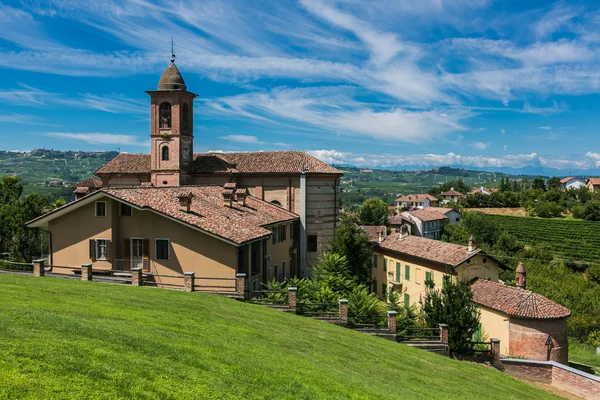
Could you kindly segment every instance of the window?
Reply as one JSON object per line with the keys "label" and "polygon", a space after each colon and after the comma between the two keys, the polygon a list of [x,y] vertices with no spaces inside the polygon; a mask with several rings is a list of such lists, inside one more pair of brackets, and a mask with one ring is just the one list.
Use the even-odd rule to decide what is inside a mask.
{"label": "window", "polygon": [[396,262],[396,281],[399,282],[401,281],[401,264],[398,262]]}
{"label": "window", "polygon": [[387,293],[387,288],[385,283],[382,283],[381,286],[381,290],[382,296],[384,296],[385,297]]}
{"label": "window", "polygon": [[269,280],[272,278],[271,271],[272,273],[270,266],[267,271],[268,271],[267,275]]}
{"label": "window", "polygon": [[317,240],[318,236],[316,235],[308,235],[307,238],[307,251],[310,252],[316,252],[317,250]]}
{"label": "window", "polygon": [[286,261],[283,261],[282,264],[282,279],[285,279],[286,277]]}
{"label": "window", "polygon": [[95,252],[95,259],[98,260],[107,260],[108,242],[106,239],[96,239],[95,243],[96,247]]}
{"label": "window", "polygon": [[410,267],[409,265],[405,265],[405,280],[409,281],[410,279]]}
{"label": "window", "polygon": [[281,203],[279,201],[275,200],[274,200],[270,202],[272,203],[270,204],[273,204],[277,206],[281,207]]}
{"label": "window", "polygon": [[276,280],[279,280],[278,268],[278,264],[277,263],[274,267],[274,276]]}
{"label": "window", "polygon": [[98,217],[106,217],[106,202],[102,201],[100,201],[95,203],[95,216]]}
{"label": "window", "polygon": [[425,284],[428,288],[432,288],[436,285],[435,284],[432,272],[426,271],[425,276]]}
{"label": "window", "polygon": [[377,281],[375,280],[373,280],[372,285],[372,292],[377,295]]}
{"label": "window", "polygon": [[161,160],[164,161],[168,161],[169,159],[169,149],[166,145],[162,147],[161,152]]}
{"label": "window", "polygon": [[271,229],[273,233],[273,244],[276,244],[286,240],[286,231],[287,225],[283,224],[285,225],[282,225],[276,226]]}
{"label": "window", "polygon": [[132,210],[131,206],[128,205],[123,203],[120,203],[120,215],[123,216],[132,216]]}
{"label": "window", "polygon": [[421,270],[418,268],[416,268],[415,271],[415,277],[414,282],[417,284],[421,284]]}
{"label": "window", "polygon": [[387,270],[387,260],[384,256],[383,261],[383,269],[385,273]]}
{"label": "window", "polygon": [[171,128],[171,104],[167,102],[163,102],[165,103],[160,104],[159,111],[159,124],[160,128]]}
{"label": "window", "polygon": [[287,224],[284,224],[279,226],[280,232],[281,241],[285,241],[286,239],[287,228]]}
{"label": "window", "polygon": [[183,105],[182,116],[182,128],[185,132],[186,131],[188,130],[189,122],[189,107],[187,103],[184,103]]}
{"label": "window", "polygon": [[377,268],[378,260],[377,255],[374,255],[373,258],[373,268]]}
{"label": "window", "polygon": [[410,307],[410,295],[406,293],[404,295],[404,306],[406,307]]}
{"label": "window", "polygon": [[165,239],[157,238],[155,241],[156,256],[156,260],[169,260],[170,258],[170,252],[169,239]]}
{"label": "window", "polygon": [[445,289],[448,284],[449,280],[450,280],[450,276],[446,275],[443,276],[442,284],[442,288]]}

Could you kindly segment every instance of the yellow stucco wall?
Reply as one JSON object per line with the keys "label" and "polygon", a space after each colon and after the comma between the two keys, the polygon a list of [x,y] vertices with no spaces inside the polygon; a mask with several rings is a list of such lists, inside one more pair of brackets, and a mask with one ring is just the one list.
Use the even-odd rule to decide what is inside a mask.
{"label": "yellow stucco wall", "polygon": [[509,336],[510,324],[509,317],[493,310],[481,306],[479,307],[480,313],[480,321],[483,332],[487,337],[488,340],[494,338],[500,339],[500,354],[504,356],[509,356]]}
{"label": "yellow stucco wall", "polygon": [[[286,234],[286,240],[280,242],[274,245],[272,239],[268,239],[267,251],[267,255],[270,255],[270,260],[267,260],[267,271],[265,272],[267,275],[266,279],[270,280],[276,277],[279,281],[290,277],[290,269],[292,261],[296,256],[290,254],[290,248],[293,247],[293,239],[290,238],[291,228],[290,222],[285,224]],[[275,276],[275,267],[277,264],[278,276]],[[285,261],[285,276],[283,267]],[[267,274],[270,268],[270,275]]]}
{"label": "yellow stucco wall", "polygon": [[[421,262],[398,253],[393,256],[379,252],[375,249],[374,254],[377,258],[377,265],[372,267],[372,279],[376,279],[376,294],[382,298],[382,283],[388,291],[394,286],[397,292],[400,287],[392,283],[396,280],[396,262],[400,263],[400,279],[402,292],[400,301],[404,301],[404,294],[409,295],[410,306],[418,306],[419,301],[426,291],[425,281],[428,271],[437,289],[442,287],[444,276],[450,274],[455,281],[458,276],[470,279],[476,277],[498,281],[499,271],[499,264],[488,257],[477,255],[471,258],[470,262],[464,262],[453,270],[445,268],[435,263]],[[384,271],[384,259],[387,259],[387,271]],[[406,272],[407,266],[409,270],[409,276],[407,280]],[[482,262],[485,257],[486,263]]]}

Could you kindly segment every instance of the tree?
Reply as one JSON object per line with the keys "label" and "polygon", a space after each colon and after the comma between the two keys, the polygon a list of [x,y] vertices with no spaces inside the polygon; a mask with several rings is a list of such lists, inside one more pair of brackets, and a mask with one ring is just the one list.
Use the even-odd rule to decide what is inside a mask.
{"label": "tree", "polygon": [[582,217],[587,220],[596,221],[600,221],[600,201],[596,200],[591,200],[586,203],[583,213]]}
{"label": "tree", "polygon": [[371,226],[387,225],[389,222],[389,214],[388,205],[379,198],[368,198],[359,209],[358,214],[361,224]]}
{"label": "tree", "polygon": [[470,282],[465,280],[455,283],[449,278],[442,289],[427,289],[424,298],[421,303],[424,322],[431,328],[436,328],[441,324],[447,324],[449,328],[449,345],[451,350],[455,352],[465,352],[469,350],[472,338],[479,326],[480,313],[473,301],[473,294],[470,286]]}
{"label": "tree", "polygon": [[536,177],[533,181],[532,188],[535,189],[540,189],[545,191],[546,189],[546,185],[543,178],[539,177]]}
{"label": "tree", "polygon": [[468,193],[471,189],[471,187],[465,184],[465,182],[460,178],[455,179],[455,180],[444,183],[439,186],[433,186],[427,193],[434,196],[439,196],[443,192],[449,191],[453,188],[454,190],[464,194]]}
{"label": "tree", "polygon": [[366,284],[370,276],[372,255],[372,245],[369,241],[368,235],[359,227],[357,217],[352,214],[343,214],[340,219],[340,224],[334,232],[333,239],[330,244],[330,251],[346,257],[350,273],[360,282]]}
{"label": "tree", "polygon": [[547,182],[547,186],[548,190],[556,189],[560,190],[562,186],[561,181],[561,179],[557,177],[551,177]]}

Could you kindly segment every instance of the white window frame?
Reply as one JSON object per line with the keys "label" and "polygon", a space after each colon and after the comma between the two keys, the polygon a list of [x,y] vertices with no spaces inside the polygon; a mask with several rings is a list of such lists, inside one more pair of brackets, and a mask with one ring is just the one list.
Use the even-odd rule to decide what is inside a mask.
{"label": "white window frame", "polygon": [[[107,202],[105,201],[96,201],[94,204],[94,213],[95,217],[99,217],[103,218],[107,216]],[[98,211],[97,206],[98,203],[104,203],[104,209],[105,215],[98,215],[97,212]]]}
{"label": "white window frame", "polygon": [[[109,239],[101,238],[96,238],[95,241],[95,259],[99,261],[105,261],[107,260],[108,240]],[[104,241],[104,257],[99,257],[100,252],[99,251],[99,241]]]}
{"label": "white window frame", "polygon": [[[170,247],[171,249],[170,243],[170,239],[166,238],[155,238],[155,260],[160,261],[169,261],[170,259]],[[158,250],[157,241],[160,241],[158,240],[163,240],[167,241],[167,258],[165,259],[158,259]]]}

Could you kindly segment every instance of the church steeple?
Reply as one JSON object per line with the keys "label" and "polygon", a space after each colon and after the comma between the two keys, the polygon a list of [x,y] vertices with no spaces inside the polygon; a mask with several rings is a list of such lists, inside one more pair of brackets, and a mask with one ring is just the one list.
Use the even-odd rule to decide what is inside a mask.
{"label": "church steeple", "polygon": [[193,160],[193,100],[197,95],[188,91],[183,78],[175,63],[175,56],[172,47],[172,54],[171,61],[160,77],[158,90],[145,92],[151,96],[151,183],[155,186],[175,186],[191,184],[191,177],[189,169]]}

